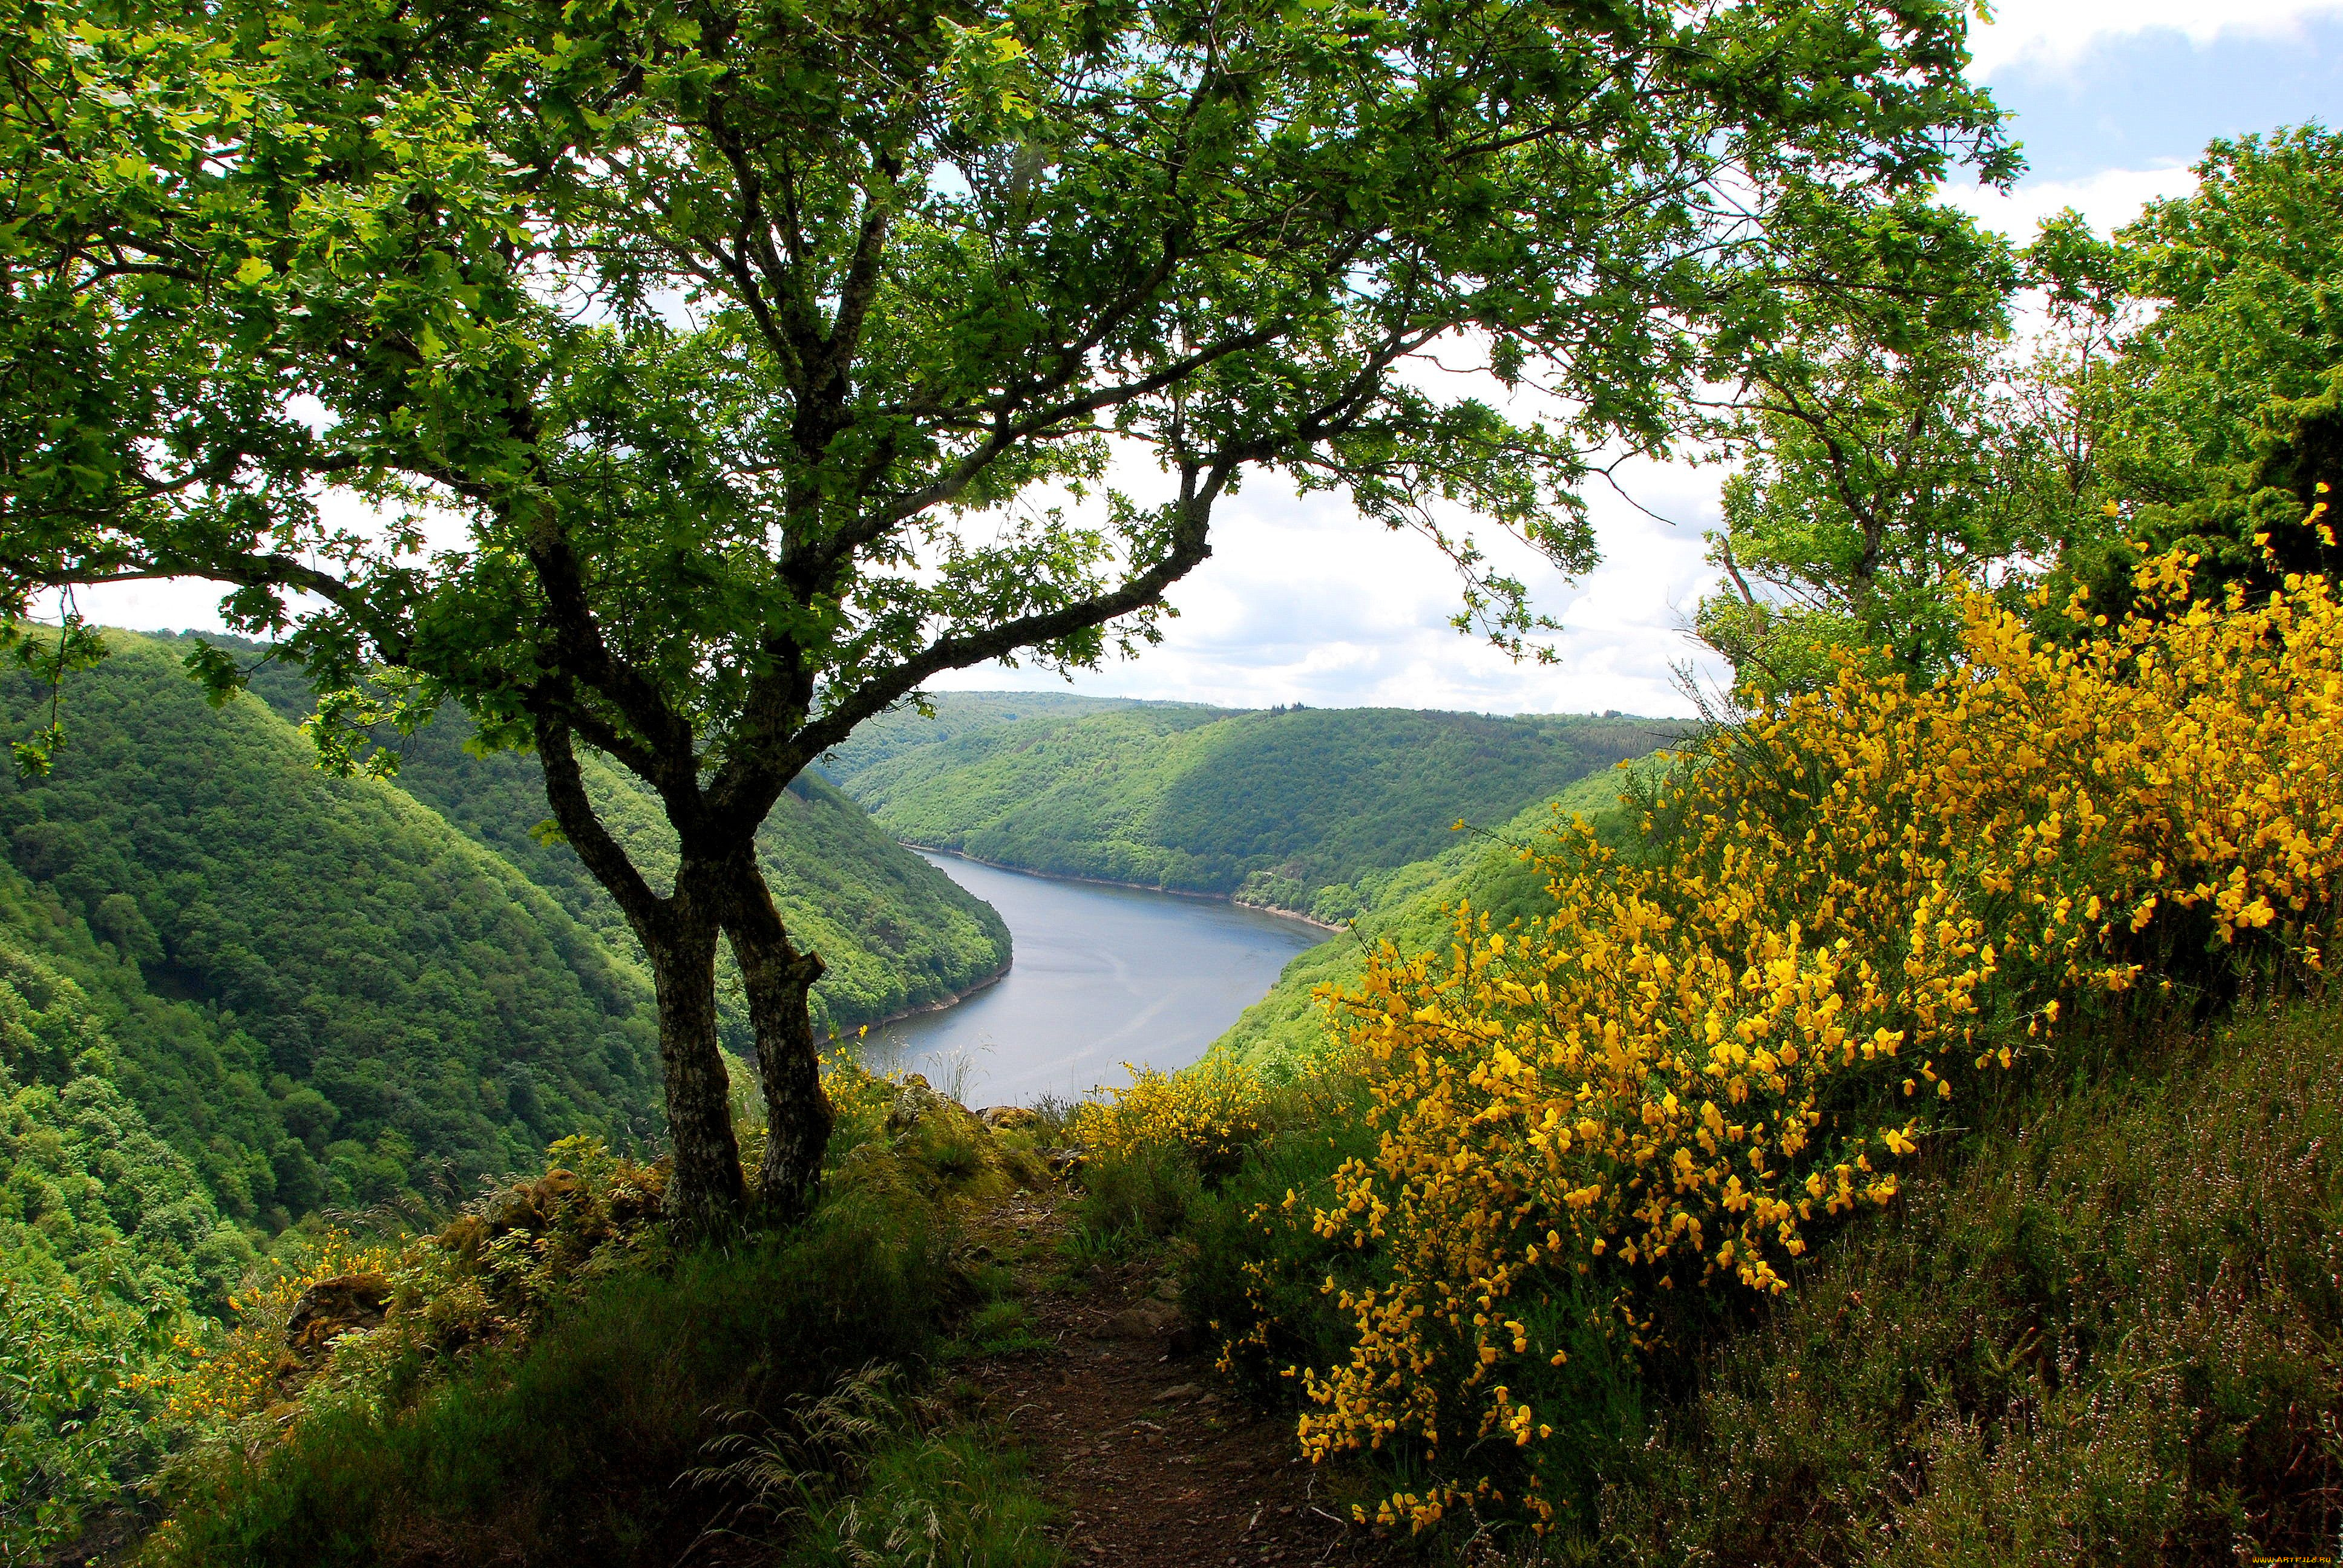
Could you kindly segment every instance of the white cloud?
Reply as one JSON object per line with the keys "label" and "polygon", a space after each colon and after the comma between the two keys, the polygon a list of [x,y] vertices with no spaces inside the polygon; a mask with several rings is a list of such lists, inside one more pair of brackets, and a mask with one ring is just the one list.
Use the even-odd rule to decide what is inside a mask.
{"label": "white cloud", "polygon": [[[1163,645],[1075,680],[1077,691],[1256,708],[1299,700],[1314,706],[1383,706],[1509,712],[1627,711],[1652,715],[1685,714],[1691,705],[1674,687],[1673,666],[1693,659],[1709,680],[1722,673],[1684,633],[1692,606],[1713,581],[1701,535],[1715,520],[1715,476],[1709,471],[1643,463],[1627,482],[1638,500],[1674,521],[1658,522],[1607,491],[1593,498],[1604,565],[1574,585],[1519,545],[1478,533],[1492,556],[1531,585],[1538,606],[1562,621],[1558,666],[1514,663],[1481,640],[1456,633],[1446,620],[1460,604],[1457,580],[1433,548],[1413,534],[1389,532],[1358,517],[1340,497],[1296,498],[1278,484],[1259,482],[1222,507],[1214,527],[1214,557],[1170,594],[1181,616],[1166,623]],[[984,667],[947,677],[938,686],[963,690],[1058,687],[1045,673]]]}
{"label": "white cloud", "polygon": [[2199,0],[2014,0],[1992,6],[1992,24],[1971,26],[1972,74],[1981,80],[2013,71],[2071,72],[2096,46],[2156,30],[2178,33],[2200,49],[2224,35],[2266,38],[2288,36],[2311,19],[2343,14],[2343,0],[2231,0],[2211,6]]}
{"label": "white cloud", "polygon": [[2105,169],[2080,179],[2024,182],[2006,194],[1976,185],[1954,185],[1944,189],[1944,199],[2022,244],[2031,241],[2041,220],[2070,206],[2080,212],[2100,234],[2107,234],[2134,219],[2150,200],[2187,194],[2195,187],[2196,176],[2188,166],[2177,165],[2142,169]]}

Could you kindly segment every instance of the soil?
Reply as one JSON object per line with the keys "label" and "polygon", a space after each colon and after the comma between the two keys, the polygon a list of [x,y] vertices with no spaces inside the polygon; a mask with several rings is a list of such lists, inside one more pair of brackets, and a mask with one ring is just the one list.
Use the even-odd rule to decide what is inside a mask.
{"label": "soil", "polygon": [[1179,1313],[1160,1261],[1093,1269],[1076,1282],[1052,1276],[1063,1222],[1052,1195],[1004,1204],[983,1221],[980,1238],[1027,1280],[1031,1345],[964,1362],[960,1369],[1028,1455],[1038,1489],[1062,1511],[1059,1530],[1069,1568],[1230,1568],[1241,1564],[1359,1564],[1393,1561],[1399,1553],[1327,1498],[1322,1476],[1298,1456],[1291,1415],[1253,1411],[1213,1370],[1213,1354]]}

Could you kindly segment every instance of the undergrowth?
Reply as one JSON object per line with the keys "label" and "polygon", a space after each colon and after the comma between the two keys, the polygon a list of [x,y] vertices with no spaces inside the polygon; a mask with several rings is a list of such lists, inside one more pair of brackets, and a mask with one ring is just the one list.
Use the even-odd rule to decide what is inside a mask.
{"label": "undergrowth", "polygon": [[[672,1563],[723,1537],[795,1563],[1038,1564],[1056,1560],[1016,1457],[975,1413],[928,1396],[933,1367],[956,1349],[1015,1342],[1021,1309],[1005,1299],[985,1302],[987,1271],[962,1241],[959,1217],[970,1202],[1047,1177],[1024,1137],[996,1137],[924,1085],[832,1075],[840,1112],[822,1202],[793,1230],[683,1251],[667,1246],[655,1213],[662,1171],[611,1161],[583,1142],[557,1148],[558,1169],[490,1197],[434,1238],[345,1244],[249,1292],[243,1326],[183,1381],[211,1434],[167,1469],[160,1483],[168,1515],[146,1545],[147,1563],[178,1564]],[[300,1315],[323,1292],[382,1299],[373,1326],[356,1325],[303,1362]]]}
{"label": "undergrowth", "polygon": [[1837,1241],[1763,1322],[1721,1345],[1689,1397],[1656,1412],[1647,1442],[1617,1447],[1598,1515],[1565,1533],[1591,1556],[1611,1563],[2206,1563],[2278,1555],[2332,1556],[2343,1519],[2343,998],[2270,1010],[2209,1035],[2180,1033],[2125,1052],[2071,1053],[2067,1074],[2017,1101],[2005,1123],[1912,1184],[1896,1208]]}
{"label": "undergrowth", "polygon": [[[2195,1560],[2327,1537],[2338,1442],[2328,1110],[2305,1102],[2334,1080],[2333,1013],[2309,1028],[2294,1085],[2236,1091],[2227,1124],[2191,1106],[2167,1129],[2130,1099],[2139,1082],[2180,1072],[2158,1045],[2242,997],[2318,980],[2343,885],[2341,609],[2323,581],[2293,578],[2266,603],[2193,600],[2185,559],[2142,568],[2143,612],[2115,626],[2071,606],[2082,641],[2054,647],[1988,605],[1972,607],[1965,665],[1926,690],[1847,665],[1837,686],[1716,726],[1649,799],[1633,854],[1568,823],[1540,849],[1554,910],[1505,930],[1461,907],[1445,952],[1373,954],[1359,990],[1327,998],[1334,1028],[1309,1113],[1275,1124],[1260,1109],[1276,1091],[1228,1064],[1139,1085],[1082,1122],[1104,1153],[1095,1185],[1124,1227],[1184,1235],[1190,1306],[1210,1316],[1232,1372],[1294,1412],[1302,1450],[1373,1489],[1357,1516],[1461,1546],[1494,1532],[1548,1552],[1702,1562]],[[1939,1273],[1832,1286],[1883,1227],[1928,1238]],[[1877,1324],[1875,1342],[1814,1355],[1749,1347],[1816,1314]],[[1800,1433],[1735,1392],[1731,1376],[1777,1378],[1837,1414]],[[2072,1157],[2046,1163],[2041,1126],[2073,1126]],[[1996,1200],[2030,1181],[2032,1207]]]}

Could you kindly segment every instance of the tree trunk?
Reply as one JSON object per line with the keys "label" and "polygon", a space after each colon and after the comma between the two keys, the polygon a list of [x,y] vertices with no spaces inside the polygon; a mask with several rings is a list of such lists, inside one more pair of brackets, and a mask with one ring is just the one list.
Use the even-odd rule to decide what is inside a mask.
{"label": "tree trunk", "polygon": [[819,1194],[822,1160],[834,1122],[833,1110],[820,1081],[818,1054],[810,1020],[809,990],[825,970],[818,955],[794,950],[752,854],[743,854],[727,878],[732,898],[725,926],[742,974],[757,1044],[759,1067],[769,1131],[758,1178],[758,1199],[768,1216],[782,1223],[792,1222],[809,1212]]}
{"label": "tree trunk", "polygon": [[672,1146],[673,1168],[668,1192],[667,1212],[688,1235],[719,1235],[739,1227],[744,1206],[744,1186],[730,1111],[729,1083],[719,1043],[714,971],[719,926],[712,910],[717,878],[687,866],[679,870],[676,893],[656,940],[645,941],[656,987],[667,1120]]}

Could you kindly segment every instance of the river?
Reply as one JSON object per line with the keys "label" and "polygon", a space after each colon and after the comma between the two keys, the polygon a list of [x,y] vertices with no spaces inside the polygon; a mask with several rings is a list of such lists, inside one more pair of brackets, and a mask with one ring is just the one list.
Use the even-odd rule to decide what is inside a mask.
{"label": "river", "polygon": [[1044,1093],[1075,1097],[1101,1085],[1128,1081],[1124,1062],[1168,1070],[1197,1060],[1244,1008],[1262,997],[1291,957],[1327,939],[1327,932],[1308,924],[1215,900],[1029,875],[938,853],[926,853],[932,864],[997,909],[1013,935],[1013,964],[1006,978],[949,1008],[875,1028],[862,1048],[863,1061],[876,1070],[919,1071],[970,1105],[1028,1102]]}

